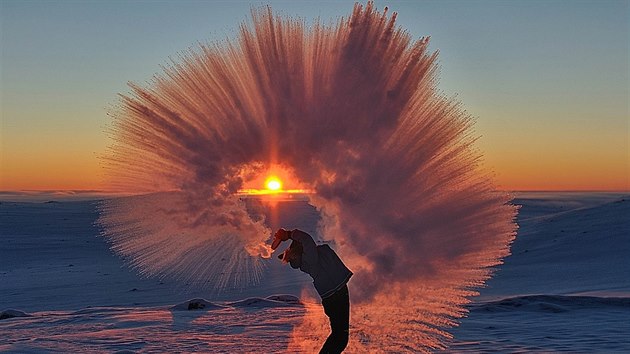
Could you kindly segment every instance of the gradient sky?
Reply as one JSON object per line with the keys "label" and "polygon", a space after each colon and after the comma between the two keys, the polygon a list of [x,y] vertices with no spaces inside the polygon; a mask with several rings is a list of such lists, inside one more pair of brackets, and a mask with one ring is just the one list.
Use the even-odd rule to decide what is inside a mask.
{"label": "gradient sky", "polygon": [[[495,171],[500,188],[511,190],[630,190],[630,167],[628,92],[629,64],[629,6],[627,1],[481,1],[376,1],[378,9],[388,6],[399,13],[398,23],[414,37],[431,36],[431,48],[440,51],[441,87],[447,95],[455,95],[477,119],[476,132],[481,136],[479,146],[485,154],[487,167]],[[108,123],[107,109],[117,102],[117,93],[127,93],[127,81],[145,83],[171,57],[201,41],[219,41],[236,36],[239,23],[248,20],[250,7],[270,4],[273,9],[283,14],[311,19],[319,17],[325,22],[350,14],[354,1],[309,2],[291,1],[248,2],[156,1],[0,1],[1,40],[0,85],[2,122],[0,134],[0,190],[99,189],[101,176],[98,156],[109,143],[104,129]]]}

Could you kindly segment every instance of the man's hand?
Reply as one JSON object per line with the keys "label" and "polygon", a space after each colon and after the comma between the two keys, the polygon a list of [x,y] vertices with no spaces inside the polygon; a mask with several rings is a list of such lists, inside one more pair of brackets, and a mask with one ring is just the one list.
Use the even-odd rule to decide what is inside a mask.
{"label": "man's hand", "polygon": [[272,243],[271,247],[274,251],[280,244],[280,243],[289,239],[290,232],[282,228],[279,228],[274,235],[274,239]]}

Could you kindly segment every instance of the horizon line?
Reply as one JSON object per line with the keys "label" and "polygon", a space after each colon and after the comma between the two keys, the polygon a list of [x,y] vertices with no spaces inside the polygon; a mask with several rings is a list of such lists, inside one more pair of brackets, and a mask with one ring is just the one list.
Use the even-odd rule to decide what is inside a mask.
{"label": "horizon line", "polygon": [[[114,194],[124,195],[147,194],[149,193],[137,193],[107,190],[93,189],[7,189],[5,190],[0,190],[0,194],[21,193],[63,193],[67,194],[82,193],[91,193]],[[496,190],[509,193],[512,192],[606,192],[629,193],[630,189],[555,189],[508,189],[500,188]],[[288,192],[295,192],[298,190],[291,190]],[[234,195],[241,195],[241,193],[237,193]],[[303,189],[298,191],[304,191]]]}

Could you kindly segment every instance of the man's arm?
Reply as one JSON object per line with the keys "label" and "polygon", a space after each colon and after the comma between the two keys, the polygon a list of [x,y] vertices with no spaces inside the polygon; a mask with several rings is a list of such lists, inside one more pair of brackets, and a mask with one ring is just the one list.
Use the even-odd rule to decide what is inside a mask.
{"label": "man's arm", "polygon": [[314,270],[318,260],[316,245],[312,237],[307,233],[298,229],[293,230],[289,231],[289,238],[301,243],[303,248],[303,260]]}

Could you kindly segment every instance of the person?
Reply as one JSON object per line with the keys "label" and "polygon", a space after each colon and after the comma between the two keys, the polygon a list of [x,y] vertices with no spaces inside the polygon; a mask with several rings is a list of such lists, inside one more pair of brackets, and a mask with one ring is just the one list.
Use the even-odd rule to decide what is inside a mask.
{"label": "person", "polygon": [[325,313],[330,319],[331,332],[319,353],[341,353],[347,347],[349,336],[349,321],[350,307],[347,283],[353,274],[345,265],[334,251],[326,244],[317,246],[311,236],[307,233],[298,229],[288,230],[281,228],[275,233],[272,247],[273,251],[284,241],[291,239],[291,245],[278,257],[284,262],[290,264],[292,268],[299,269],[312,277],[314,286],[321,298]]}

